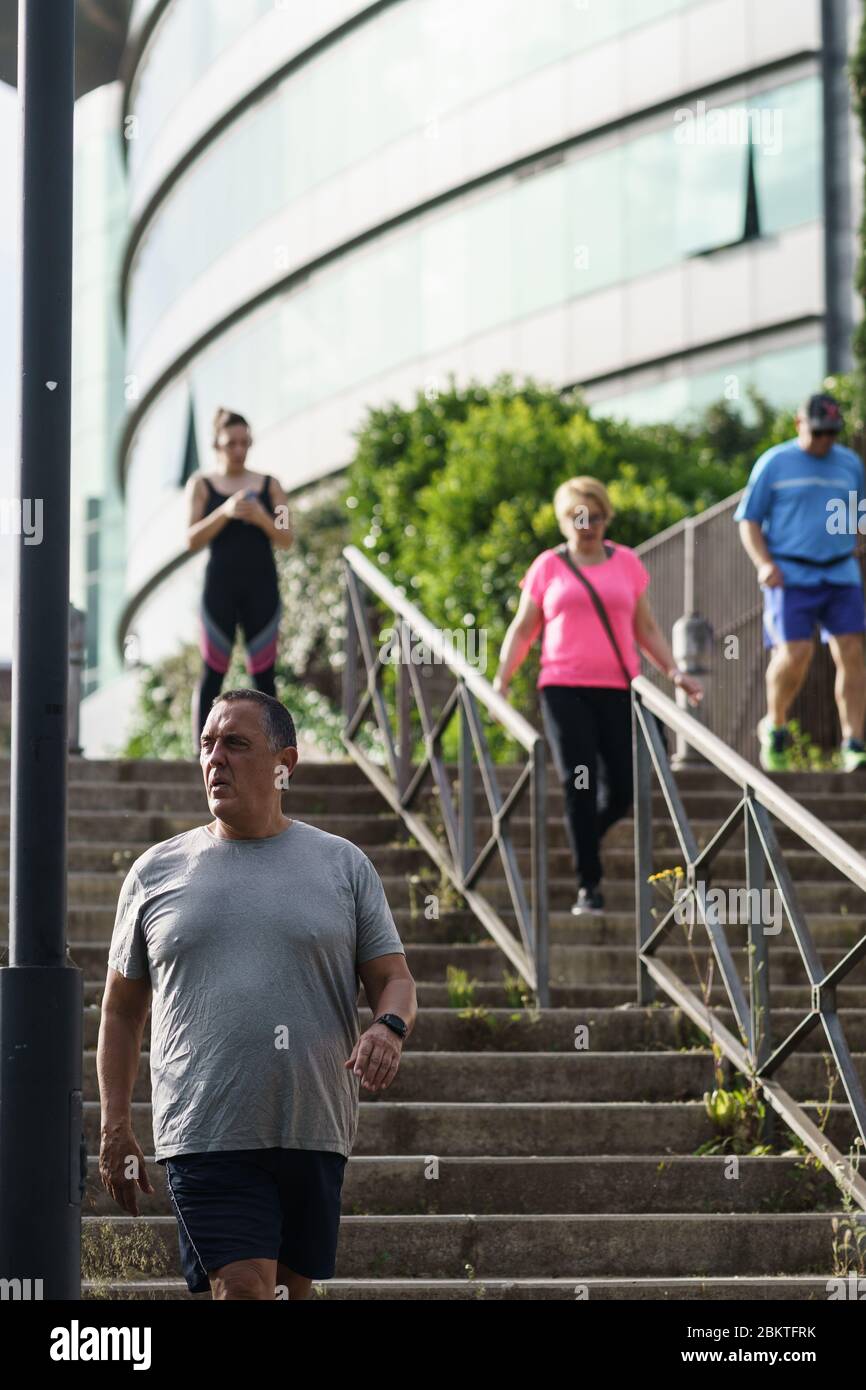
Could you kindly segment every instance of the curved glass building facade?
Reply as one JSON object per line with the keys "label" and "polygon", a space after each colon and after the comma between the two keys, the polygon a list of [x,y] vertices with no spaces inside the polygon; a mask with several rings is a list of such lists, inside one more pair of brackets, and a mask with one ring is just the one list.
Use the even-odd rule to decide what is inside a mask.
{"label": "curved glass building facade", "polygon": [[846,368],[854,301],[827,288],[853,280],[857,150],[840,59],[860,16],[858,0],[608,0],[471,0],[316,0],[134,0],[119,128],[126,160],[127,226],[119,279],[125,338],[126,420],[116,454],[116,481],[125,501],[126,567],[117,645],[134,636],[142,660],[154,660],[193,636],[201,555],[184,561],[183,485],[192,467],[208,464],[213,410],[225,404],[249,416],[257,436],[251,466],[278,476],[288,492],[344,467],[352,455],[352,432],[368,407],[445,379],[530,374],[559,388],[581,385],[597,407],[645,420],[677,418],[754,384],[780,404],[793,403],[829,369]]}

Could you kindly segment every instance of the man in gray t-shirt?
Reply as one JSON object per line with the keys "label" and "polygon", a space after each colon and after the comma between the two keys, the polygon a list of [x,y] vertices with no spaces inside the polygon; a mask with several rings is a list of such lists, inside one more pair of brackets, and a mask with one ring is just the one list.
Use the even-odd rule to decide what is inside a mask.
{"label": "man in gray t-shirt", "polygon": [[[282,704],[256,691],[230,692],[215,702],[202,734],[202,767],[214,822],[156,845],[136,860],[123,883],[109,955],[98,1058],[103,1124],[100,1169],[105,1186],[126,1210],[137,1215],[136,1186],[152,1191],[130,1122],[130,1100],[148,1002],[152,1002],[150,1058],[155,1158],[165,1165],[170,1198],[178,1219],[182,1266],[191,1292],[212,1288],[215,1298],[273,1298],[278,1281],[294,1297],[309,1297],[312,1278],[328,1278],[333,1271],[343,1170],[358,1131],[358,1081],[374,1092],[391,1084],[416,1010],[414,985],[380,879],[366,854],[347,840],[281,815],[281,791],[297,762],[294,728]],[[357,1005],[361,980],[377,1021],[360,1036]]]}

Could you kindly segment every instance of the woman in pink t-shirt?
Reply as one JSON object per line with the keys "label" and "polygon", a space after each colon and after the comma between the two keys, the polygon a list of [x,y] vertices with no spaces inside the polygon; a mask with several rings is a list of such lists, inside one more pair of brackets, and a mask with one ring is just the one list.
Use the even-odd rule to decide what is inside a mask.
{"label": "woman in pink t-shirt", "polygon": [[[503,642],[494,689],[503,693],[541,631],[541,668],[538,683],[544,725],[566,800],[566,823],[578,878],[578,895],[572,913],[602,911],[600,841],[610,826],[629,812],[633,800],[630,682],[641,671],[637,647],[695,703],[704,695],[700,682],[678,670],[672,652],[651,611],[646,591],[650,577],[635,550],[605,541],[605,532],[614,514],[607,491],[599,480],[579,476],[560,485],[554,497],[554,509],[567,545],[541,552],[523,578],[520,604]],[[585,587],[571,566],[585,573],[606,611],[619,656]],[[599,809],[597,787],[600,760],[606,769],[607,802]]]}

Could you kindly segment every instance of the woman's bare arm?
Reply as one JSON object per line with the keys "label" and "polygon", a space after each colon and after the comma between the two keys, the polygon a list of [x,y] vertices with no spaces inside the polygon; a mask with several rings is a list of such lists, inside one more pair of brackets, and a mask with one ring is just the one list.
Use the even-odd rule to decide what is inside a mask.
{"label": "woman's bare arm", "polygon": [[518,610],[507,631],[501,649],[498,668],[493,683],[494,689],[500,692],[505,692],[513,676],[524,660],[543,627],[544,621],[542,611],[525,589],[521,594]]}
{"label": "woman's bare arm", "polygon": [[187,481],[186,492],[188,511],[187,536],[187,549],[193,552],[200,550],[209,544],[223,529],[230,518],[222,506],[204,518],[207,491],[202,474],[196,473]]}

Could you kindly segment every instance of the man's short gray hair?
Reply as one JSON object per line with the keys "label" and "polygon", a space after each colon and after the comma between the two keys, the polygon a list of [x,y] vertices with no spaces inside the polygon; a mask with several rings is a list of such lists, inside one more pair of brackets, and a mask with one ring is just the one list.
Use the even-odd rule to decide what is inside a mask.
{"label": "man's short gray hair", "polygon": [[251,688],[239,688],[218,695],[212,703],[212,710],[220,702],[250,701],[259,704],[261,724],[271,751],[277,751],[287,747],[297,747],[296,732],[292,716],[283,704],[275,698],[261,691]]}

